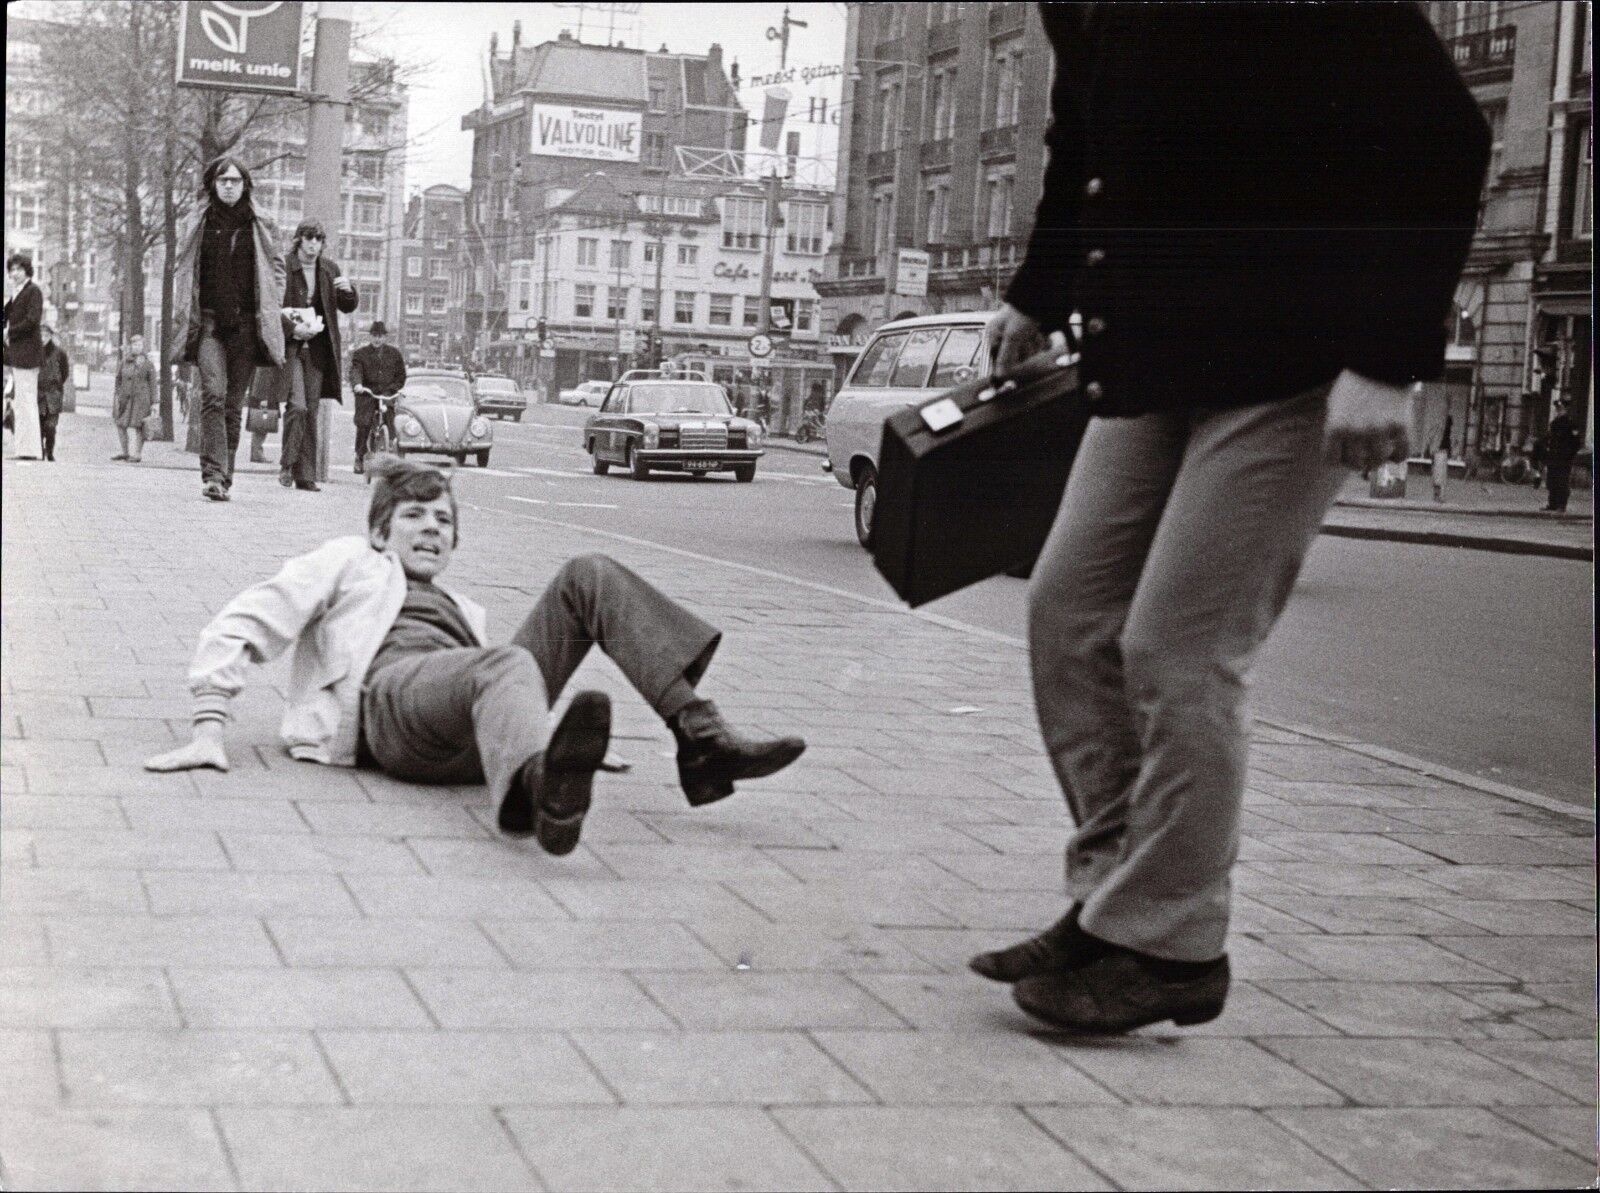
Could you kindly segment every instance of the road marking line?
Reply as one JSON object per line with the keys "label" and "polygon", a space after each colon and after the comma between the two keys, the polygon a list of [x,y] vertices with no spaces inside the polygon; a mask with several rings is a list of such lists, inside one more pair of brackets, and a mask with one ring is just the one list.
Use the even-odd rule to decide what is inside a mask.
{"label": "road marking line", "polygon": [[547,501],[514,495],[507,495],[508,500],[516,501],[538,505],[546,505],[551,504]]}

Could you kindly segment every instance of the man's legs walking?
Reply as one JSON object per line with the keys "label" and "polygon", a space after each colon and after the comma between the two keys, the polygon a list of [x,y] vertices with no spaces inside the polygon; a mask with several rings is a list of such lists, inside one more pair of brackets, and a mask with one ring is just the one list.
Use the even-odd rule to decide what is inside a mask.
{"label": "man's legs walking", "polygon": [[238,446],[244,395],[254,368],[252,333],[236,331],[224,337],[211,316],[205,315],[198,352],[198,363],[202,388],[201,407],[201,463],[202,481],[208,496],[214,496],[213,486],[224,498],[232,482],[234,458]]}
{"label": "man's legs walking", "polygon": [[1546,509],[1553,512],[1565,512],[1570,498],[1572,464],[1552,464],[1547,467],[1548,502]]}
{"label": "man's legs walking", "polygon": [[285,485],[314,483],[316,478],[316,416],[322,380],[321,373],[309,350],[302,346],[296,349],[289,365],[290,388],[284,418],[283,446],[280,461],[280,482]]}

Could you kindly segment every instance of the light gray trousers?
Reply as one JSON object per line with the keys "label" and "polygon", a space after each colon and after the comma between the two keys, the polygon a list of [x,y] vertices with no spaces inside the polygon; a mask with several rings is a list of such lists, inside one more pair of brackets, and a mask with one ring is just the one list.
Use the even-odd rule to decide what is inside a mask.
{"label": "light gray trousers", "polygon": [[404,781],[447,784],[486,784],[497,808],[522,764],[545,746],[549,708],[595,644],[609,656],[648,703],[666,718],[680,710],[666,706],[679,679],[693,687],[703,674],[722,635],[627,568],[602,555],[584,555],[565,564],[507,646],[448,649],[402,657],[367,678],[362,700],[362,735],[368,751],[384,772]]}
{"label": "light gray trousers", "polygon": [[1077,827],[1066,851],[1066,886],[1086,931],[1125,947],[1173,960],[1206,961],[1223,953],[1229,917],[1231,868],[1237,855],[1248,738],[1245,698],[1248,669],[1289,596],[1299,569],[1346,472],[1321,460],[1328,386],[1290,400],[1241,408],[1091,421],[1059,513],[1032,578],[1029,599],[1031,660],[1037,712],[1048,753]]}

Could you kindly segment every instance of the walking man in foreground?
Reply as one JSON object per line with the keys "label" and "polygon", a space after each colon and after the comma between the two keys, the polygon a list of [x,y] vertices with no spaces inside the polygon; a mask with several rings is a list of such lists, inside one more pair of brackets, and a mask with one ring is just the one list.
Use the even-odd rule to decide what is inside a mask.
{"label": "walking man in foreground", "polygon": [[545,733],[549,709],[594,644],[606,652],[670,727],[677,741],[679,781],[691,806],[702,806],[733,794],[735,782],[774,774],[798,758],[806,744],[798,737],[761,740],[739,735],[695,689],[721,639],[720,633],[626,568],[602,555],[585,555],[566,563],[507,646],[488,647],[482,608],[436,583],[458,545],[457,506],[446,475],[427,465],[378,456],[366,535],[339,538],[288,562],[276,576],[241,593],[204,628],[188,675],[195,700],[192,742],[146,761],[148,770],[229,769],[223,734],[230,699],[241,690],[247,666],[294,650],[282,736],[295,759],[337,765],[375,764],[393,778],[420,783],[462,784],[487,782],[500,830],[511,836],[533,835],[553,855],[575,849],[609,739],[610,705],[604,692],[580,691],[553,732]]}
{"label": "walking man in foreground", "polygon": [[1412,384],[1441,375],[1450,301],[1472,237],[1489,144],[1485,121],[1416,5],[1041,5],[1056,63],[1047,175],[1028,251],[990,328],[1000,374],[1079,311],[1084,331],[1079,372],[1095,412],[1030,589],[1030,647],[1036,702],[1046,747],[1077,828],[1066,850],[1067,913],[1042,935],[971,960],[980,975],[1015,984],[1014,999],[1028,1014],[1067,1031],[1120,1032],[1163,1020],[1198,1024],[1221,1014],[1230,981],[1225,949],[1246,765],[1248,669],[1281,610],[1345,471],[1405,458]]}

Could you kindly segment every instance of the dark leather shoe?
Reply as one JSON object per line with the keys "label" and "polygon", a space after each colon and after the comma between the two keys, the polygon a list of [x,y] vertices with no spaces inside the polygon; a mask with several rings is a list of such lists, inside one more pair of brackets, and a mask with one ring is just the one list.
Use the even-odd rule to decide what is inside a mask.
{"label": "dark leather shoe", "polygon": [[313,492],[319,492],[321,487],[316,482],[310,481],[294,481],[294,487],[296,490]]}
{"label": "dark leather shoe", "polygon": [[611,717],[609,697],[600,692],[586,691],[577,693],[549,739],[545,750],[529,759],[519,771],[499,809],[497,823],[508,836],[534,835],[546,852],[559,856],[571,853],[579,842],[582,822],[591,804],[594,773],[604,758],[608,747]]}
{"label": "dark leather shoe", "polygon": [[268,461],[262,449],[251,448],[249,455],[249,461],[253,463],[267,463]]}
{"label": "dark leather shoe", "polygon": [[286,488],[292,488],[295,484],[294,478],[290,472],[286,471],[280,471],[279,478],[279,485]]}
{"label": "dark leather shoe", "polygon": [[1119,1034],[1169,1019],[1179,1027],[1212,1021],[1222,1013],[1231,977],[1226,954],[1197,976],[1181,979],[1162,978],[1141,955],[1119,948],[1107,956],[1068,972],[1039,975],[1020,981],[1013,989],[1014,1000],[1024,1012],[1058,1029],[1081,1034]]}
{"label": "dark leather shoe", "polygon": [[736,781],[771,775],[791,764],[803,753],[806,743],[798,736],[759,740],[737,733],[723,718],[712,701],[698,699],[685,706],[669,723],[678,744],[677,762],[681,785],[691,806],[703,806],[731,795]]}
{"label": "dark leather shoe", "polygon": [[1105,956],[1115,947],[1085,932],[1077,923],[1081,905],[1075,904],[1060,920],[1042,933],[1004,949],[981,953],[969,959],[969,968],[983,977],[1000,982],[1014,983],[1036,975],[1068,971]]}
{"label": "dark leather shoe", "polygon": [[209,500],[223,502],[229,499],[226,489],[218,482],[208,482],[202,486],[202,495]]}

